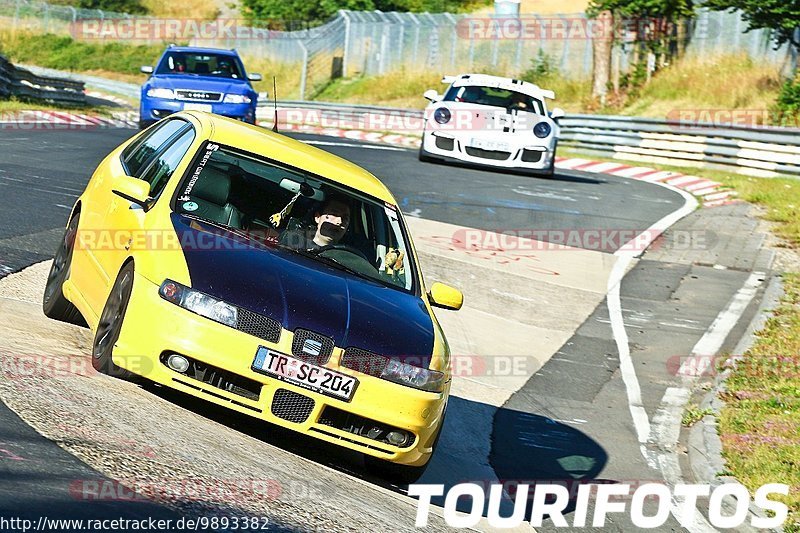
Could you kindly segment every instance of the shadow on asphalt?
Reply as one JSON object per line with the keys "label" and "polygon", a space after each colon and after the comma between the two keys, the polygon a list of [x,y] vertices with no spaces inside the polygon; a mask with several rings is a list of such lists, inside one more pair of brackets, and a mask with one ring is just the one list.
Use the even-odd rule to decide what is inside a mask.
{"label": "shadow on asphalt", "polygon": [[[483,484],[488,499],[488,483],[507,482],[512,488],[516,483],[565,484],[572,497],[567,511],[571,511],[577,482],[609,482],[594,480],[606,464],[608,457],[602,446],[582,432],[543,416],[508,409],[451,396],[448,403],[448,412],[440,442],[428,468],[418,483],[443,484],[446,492],[451,486],[467,482]],[[153,384],[144,384],[145,389],[165,400],[219,423],[296,455],[402,494],[407,494],[407,486],[393,484],[369,474],[364,467],[362,454],[270,424],[180,392]],[[506,498],[500,507],[503,517],[511,514],[513,501]],[[457,509],[468,512],[472,508],[468,499],[459,498]],[[444,497],[432,497],[431,504],[444,506]],[[513,489],[508,494],[514,498]]]}

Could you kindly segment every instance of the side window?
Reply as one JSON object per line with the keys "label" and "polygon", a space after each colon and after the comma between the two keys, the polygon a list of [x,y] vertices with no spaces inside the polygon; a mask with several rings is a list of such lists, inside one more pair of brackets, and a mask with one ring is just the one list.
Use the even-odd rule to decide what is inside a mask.
{"label": "side window", "polygon": [[128,175],[135,177],[141,177],[141,173],[145,168],[146,163],[160,150],[165,142],[180,129],[187,126],[187,122],[180,120],[169,120],[156,129],[143,140],[131,146],[131,152],[123,154],[123,162]]}
{"label": "side window", "polygon": [[175,170],[185,156],[189,148],[195,137],[193,129],[189,129],[183,133],[176,139],[172,143],[167,149],[158,155],[142,174],[141,178],[150,184],[150,196],[154,198],[158,196],[164,188],[173,174]]}

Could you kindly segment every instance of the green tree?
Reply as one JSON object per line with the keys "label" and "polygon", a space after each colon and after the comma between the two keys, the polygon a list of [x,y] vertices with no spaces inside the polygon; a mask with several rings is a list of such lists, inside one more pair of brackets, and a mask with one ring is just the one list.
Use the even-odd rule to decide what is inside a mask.
{"label": "green tree", "polygon": [[702,6],[715,10],[742,10],[744,19],[749,23],[749,29],[770,29],[775,31],[775,36],[779,44],[789,43],[800,50],[800,42],[796,30],[800,25],[800,0],[706,0]]}
{"label": "green tree", "polygon": [[136,14],[143,14],[147,12],[146,8],[141,4],[140,0],[78,0],[74,5],[79,8],[88,9],[97,9],[105,11],[114,12]]}

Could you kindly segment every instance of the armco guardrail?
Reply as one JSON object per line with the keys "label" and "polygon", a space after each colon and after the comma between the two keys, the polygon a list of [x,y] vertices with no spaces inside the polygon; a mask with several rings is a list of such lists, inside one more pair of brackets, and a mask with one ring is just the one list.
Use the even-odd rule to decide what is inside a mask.
{"label": "armco guardrail", "polygon": [[[613,157],[646,162],[722,169],[759,177],[775,177],[781,175],[800,177],[800,128],[726,126],[706,123],[694,123],[633,117],[592,115],[569,115],[560,120],[561,130],[560,145]],[[422,110],[308,101],[282,101],[277,104],[283,110],[294,108],[318,111],[319,120],[337,120],[343,124],[377,123],[363,118],[370,114],[387,114],[410,119],[422,119]],[[272,106],[271,102],[261,100],[259,105]],[[268,112],[264,109],[263,116],[268,117]]]}
{"label": "armco guardrail", "polygon": [[7,98],[12,96],[24,99],[40,100],[57,103],[76,104],[86,104],[86,99],[83,82],[67,79],[38,76],[27,70],[16,67],[4,57],[0,55],[0,97]]}
{"label": "armco guardrail", "polygon": [[670,164],[690,164],[694,166],[717,167],[733,169],[740,173],[764,177],[773,177],[779,174],[800,176],[800,129],[772,127],[745,127],[630,117],[590,115],[570,115],[561,120],[562,129],[560,143],[575,148],[608,154],[622,158]]}

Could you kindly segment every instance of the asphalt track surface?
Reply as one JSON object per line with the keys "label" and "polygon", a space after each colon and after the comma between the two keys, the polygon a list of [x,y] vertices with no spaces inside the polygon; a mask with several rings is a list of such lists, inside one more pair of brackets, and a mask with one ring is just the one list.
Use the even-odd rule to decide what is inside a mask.
{"label": "asphalt track surface", "polygon": [[[684,205],[680,194],[651,184],[617,177],[557,170],[554,179],[543,179],[467,168],[419,163],[414,151],[298,134],[297,137],[357,163],[381,178],[392,191],[406,214],[456,225],[491,230],[526,228],[549,229],[643,229]],[[612,338],[607,330],[608,311],[602,304],[550,363],[539,372],[496,414],[491,462],[499,478],[560,480],[566,478],[641,479],[646,468],[635,445],[618,443],[619,427],[627,425],[629,416],[620,385]],[[131,129],[73,131],[53,130],[0,130],[0,276],[51,258],[71,207],[97,165],[108,152],[135,132]],[[32,469],[22,461],[0,461],[0,515],[17,511],[27,501],[41,502],[25,510],[31,517],[53,509],[54,502],[70,501],[66,495],[49,502],[35,498],[51,480],[86,477],[84,464],[37,434],[0,403],[0,440],[10,452],[24,449],[26,454],[49,458],[45,470]],[[668,296],[682,278],[693,274],[692,268],[643,263],[642,268],[654,270],[629,277],[622,291],[624,312],[641,305],[649,313],[656,304],[672,305]],[[718,277],[715,288],[690,305],[697,327],[680,337],[672,353],[686,353],[743,281],[744,273],[725,273],[711,269],[698,275]],[[172,510],[144,505],[91,507],[91,516],[173,516]],[[648,344],[669,350],[663,344],[671,342],[660,330],[645,334],[645,327],[636,339],[643,351]],[[601,413],[586,407],[600,394],[616,394]],[[180,398],[173,401],[217,419],[227,416]],[[88,511],[71,506],[63,510],[70,518]],[[577,373],[569,363],[579,358],[587,371]],[[535,454],[531,454],[530,435],[539,435]],[[662,388],[653,393],[651,409],[656,409]],[[313,460],[313,446],[296,452]],[[667,279],[663,288],[654,290],[653,279]],[[233,417],[230,426],[241,430]],[[680,528],[674,521],[666,529]],[[608,418],[612,407],[616,418]],[[578,425],[561,423],[579,420]]]}

